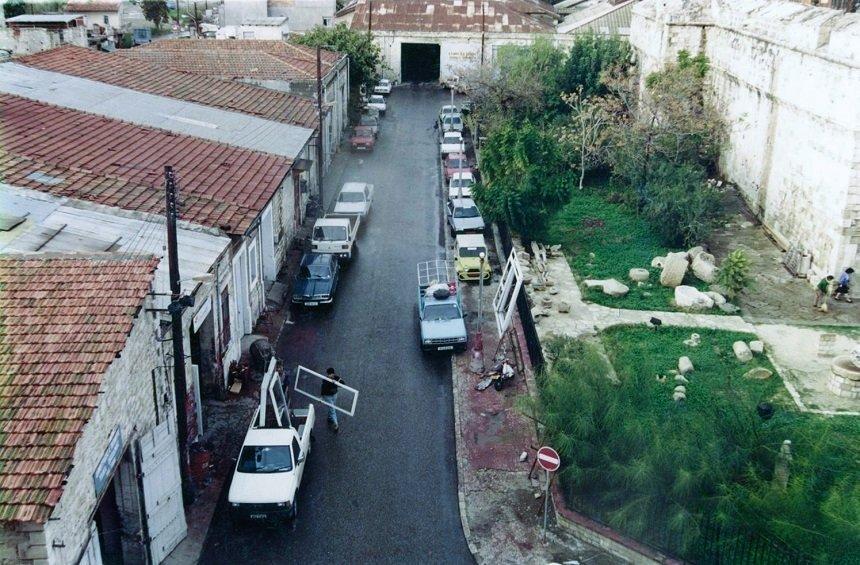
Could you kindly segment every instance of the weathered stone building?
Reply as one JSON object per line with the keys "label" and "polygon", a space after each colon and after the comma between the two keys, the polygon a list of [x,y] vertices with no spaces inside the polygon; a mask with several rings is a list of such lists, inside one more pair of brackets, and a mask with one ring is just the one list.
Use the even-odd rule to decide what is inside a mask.
{"label": "weathered stone building", "polygon": [[737,186],[750,207],[782,247],[799,249],[812,254],[812,276],[838,272],[847,266],[860,264],[860,111],[860,15],[806,6],[798,3],[763,0],[644,0],[634,6],[630,40],[637,50],[643,77],[673,60],[681,49],[709,56],[711,94],[729,125],[729,145],[719,159],[722,173]]}

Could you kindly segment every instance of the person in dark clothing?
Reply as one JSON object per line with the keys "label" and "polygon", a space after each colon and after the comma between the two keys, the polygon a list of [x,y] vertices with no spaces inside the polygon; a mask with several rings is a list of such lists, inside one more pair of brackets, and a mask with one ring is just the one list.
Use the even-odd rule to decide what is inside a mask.
{"label": "person in dark clothing", "polygon": [[829,275],[824,278],[822,278],[816,286],[815,297],[813,307],[819,308],[823,311],[827,311],[827,298],[829,294],[829,287],[834,279],[834,275]]}
{"label": "person in dark clothing", "polygon": [[335,372],[334,368],[329,367],[326,371],[326,376],[330,381],[323,380],[321,384],[321,390],[320,394],[323,400],[329,404],[328,409],[328,421],[331,425],[334,431],[337,432],[339,428],[337,417],[337,411],[333,406],[335,405],[339,387],[335,382],[339,383],[343,383],[343,379]]}

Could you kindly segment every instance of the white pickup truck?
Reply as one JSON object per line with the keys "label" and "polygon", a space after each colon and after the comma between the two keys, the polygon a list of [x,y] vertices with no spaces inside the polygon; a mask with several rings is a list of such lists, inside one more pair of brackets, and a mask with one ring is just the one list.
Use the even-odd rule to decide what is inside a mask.
{"label": "white pickup truck", "polygon": [[303,409],[288,409],[274,357],[262,382],[260,404],[255,412],[241,449],[228,495],[231,514],[235,521],[255,521],[268,522],[295,518],[297,511],[297,493],[300,486],[307,457],[311,449],[311,436],[315,421],[315,413],[313,404]]}
{"label": "white pickup truck", "polygon": [[312,251],[318,253],[333,254],[343,259],[351,259],[357,251],[357,236],[361,221],[361,216],[353,214],[329,214],[315,221],[312,232],[311,241]]}

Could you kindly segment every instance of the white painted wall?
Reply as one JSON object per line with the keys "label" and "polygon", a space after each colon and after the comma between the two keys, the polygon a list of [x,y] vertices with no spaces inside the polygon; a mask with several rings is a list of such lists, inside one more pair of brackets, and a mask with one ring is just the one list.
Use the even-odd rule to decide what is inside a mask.
{"label": "white painted wall", "polygon": [[763,0],[645,0],[634,7],[630,41],[637,50],[643,77],[673,60],[682,48],[695,54],[703,50],[712,64],[709,75],[713,98],[729,124],[729,146],[720,157],[721,172],[738,186],[746,201],[783,246],[801,245],[813,253],[812,277],[839,272],[847,266],[860,264],[860,106],[856,103],[860,92],[860,14],[845,15],[832,10],[813,8],[790,2],[767,2]]}
{"label": "white painted wall", "polygon": [[[84,17],[85,26],[89,29],[93,29],[95,25],[107,28],[122,29],[122,19],[119,11],[114,12],[91,12],[80,14]],[[107,25],[104,20],[106,15],[108,19]]]}
{"label": "white painted wall", "polygon": [[12,28],[0,27],[0,49],[10,51],[16,55],[27,55],[44,51],[67,44],[76,45],[82,47],[88,47],[86,32],[86,28],[79,27],[62,30],[62,34],[58,31],[51,31],[41,28],[22,28],[15,32]]}
{"label": "white painted wall", "polygon": [[268,5],[269,16],[284,16],[288,17],[291,32],[300,33],[307,31],[318,25],[323,25],[324,21],[333,22],[329,25],[333,25],[334,14],[336,10],[336,0],[269,0]]}
{"label": "white painted wall", "polygon": [[268,16],[267,9],[267,0],[223,0],[222,12],[224,20],[221,24],[223,26],[236,26],[240,25],[248,18],[263,18]]}

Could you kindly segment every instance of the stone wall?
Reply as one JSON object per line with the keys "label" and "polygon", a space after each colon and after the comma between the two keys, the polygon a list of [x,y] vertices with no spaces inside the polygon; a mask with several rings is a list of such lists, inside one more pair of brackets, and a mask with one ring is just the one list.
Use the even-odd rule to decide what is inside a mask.
{"label": "stone wall", "polygon": [[795,3],[759,0],[645,0],[634,7],[630,41],[637,50],[643,78],[676,58],[678,51],[703,52],[709,57],[712,97],[729,124],[729,145],[721,156],[720,167],[725,177],[737,185],[753,212],[757,214],[782,247],[799,246],[813,254],[813,278],[825,273],[836,274],[848,265],[857,264],[860,239],[860,107],[855,103],[860,89],[860,16]]}
{"label": "stone wall", "polygon": [[[123,445],[128,446],[156,426],[156,413],[153,403],[153,370],[157,378],[165,378],[165,372],[156,370],[162,364],[155,341],[156,323],[150,313],[141,310],[121,354],[111,365],[103,377],[99,403],[76,446],[72,469],[69,475],[61,498],[44,529],[50,563],[75,563],[88,539],[90,524],[97,502],[92,475],[106,449],[111,435],[118,425],[122,428]],[[166,417],[174,417],[172,412],[159,408],[161,421]],[[162,383],[162,389],[170,390],[168,383]]]}

